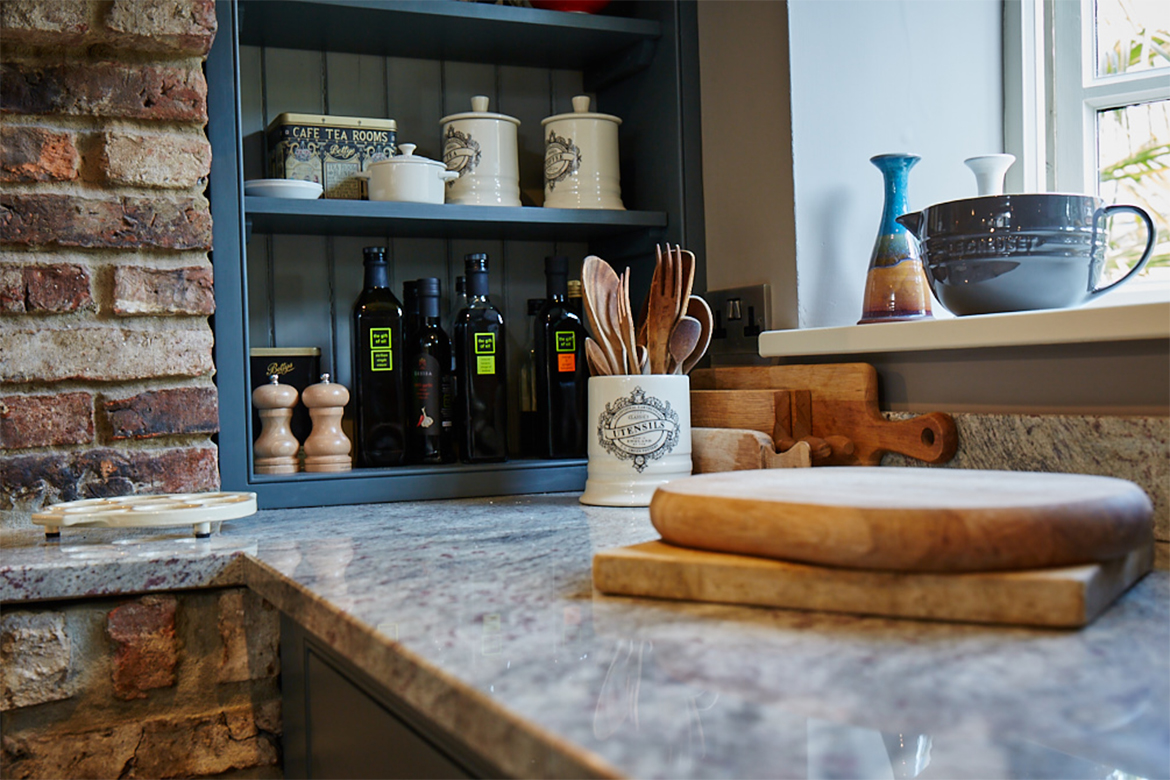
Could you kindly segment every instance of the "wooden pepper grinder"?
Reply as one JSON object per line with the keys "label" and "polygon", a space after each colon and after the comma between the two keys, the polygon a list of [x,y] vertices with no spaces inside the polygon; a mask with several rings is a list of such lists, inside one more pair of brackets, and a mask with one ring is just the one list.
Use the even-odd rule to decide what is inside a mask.
{"label": "wooden pepper grinder", "polygon": [[348,390],[343,386],[329,381],[329,374],[322,374],[320,383],[305,388],[302,399],[309,412],[313,425],[312,431],[305,441],[305,471],[310,472],[341,472],[351,470],[351,442],[341,429],[341,421],[344,408],[350,397]]}
{"label": "wooden pepper grinder", "polygon": [[252,395],[253,402],[259,411],[263,430],[253,446],[255,473],[260,474],[289,474],[298,472],[297,454],[301,445],[291,432],[290,423],[299,392],[292,386],[279,384],[279,375],[270,375],[270,383],[256,388]]}

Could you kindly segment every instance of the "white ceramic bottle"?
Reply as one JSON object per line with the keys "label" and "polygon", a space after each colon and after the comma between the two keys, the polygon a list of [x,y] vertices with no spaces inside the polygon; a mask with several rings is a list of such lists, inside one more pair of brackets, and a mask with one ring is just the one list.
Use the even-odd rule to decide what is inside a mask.
{"label": "white ceramic bottle", "polygon": [[443,160],[448,170],[457,172],[459,177],[447,182],[446,203],[467,205],[520,206],[517,139],[518,119],[506,115],[488,112],[489,98],[485,96],[471,97],[472,111],[446,116],[441,119],[443,150]]}
{"label": "white ceramic bottle", "polygon": [[624,210],[620,190],[618,130],[622,120],[616,116],[590,112],[590,97],[582,95],[572,98],[573,112],[551,116],[542,121],[545,143],[545,165],[544,206],[551,208],[601,209]]}

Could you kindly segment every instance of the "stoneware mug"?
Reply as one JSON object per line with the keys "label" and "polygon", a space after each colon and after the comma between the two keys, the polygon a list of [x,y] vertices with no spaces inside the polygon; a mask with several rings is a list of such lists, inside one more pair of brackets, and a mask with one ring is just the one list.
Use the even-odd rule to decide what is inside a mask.
{"label": "stoneware mug", "polygon": [[673,479],[689,476],[692,472],[689,379],[686,375],[655,375],[592,376],[588,381],[588,423],[589,427],[587,479],[580,503],[604,506],[648,506],[657,487]]}

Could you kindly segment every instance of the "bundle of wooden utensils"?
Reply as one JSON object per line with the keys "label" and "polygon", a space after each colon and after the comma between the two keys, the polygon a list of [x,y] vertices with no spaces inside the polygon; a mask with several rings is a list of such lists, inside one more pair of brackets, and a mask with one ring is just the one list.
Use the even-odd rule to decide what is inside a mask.
{"label": "bundle of wooden utensils", "polygon": [[582,271],[584,308],[593,336],[586,339],[586,356],[592,375],[688,374],[705,354],[711,339],[714,316],[703,298],[691,295],[695,268],[695,256],[689,250],[669,246],[656,248],[656,263],[650,288],[635,323],[630,300],[630,268],[618,275],[608,263],[596,256],[586,257]]}

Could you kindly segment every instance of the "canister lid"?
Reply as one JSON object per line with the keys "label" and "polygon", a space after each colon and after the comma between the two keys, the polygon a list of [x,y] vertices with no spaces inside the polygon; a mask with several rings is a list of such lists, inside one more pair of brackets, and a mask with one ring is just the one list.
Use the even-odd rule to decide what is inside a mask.
{"label": "canister lid", "polygon": [[290,357],[313,356],[320,356],[321,352],[320,347],[260,347],[260,348],[250,348],[250,355],[254,357]]}
{"label": "canister lid", "polygon": [[471,98],[472,111],[445,116],[440,121],[441,125],[451,121],[467,119],[487,119],[505,121],[520,126],[520,121],[513,117],[503,114],[488,112],[489,98],[481,95]]}
{"label": "canister lid", "polygon": [[548,117],[542,120],[542,127],[551,122],[567,119],[594,119],[611,121],[619,125],[623,122],[619,117],[608,114],[590,112],[590,97],[586,95],[572,97],[573,112],[560,114]]}
{"label": "canister lid", "polygon": [[419,156],[414,156],[414,151],[418,146],[414,144],[398,144],[399,154],[386,159],[370,162],[367,167],[371,168],[382,165],[401,164],[428,165],[437,166],[441,168],[446,168],[442,162]]}
{"label": "canister lid", "polygon": [[392,119],[290,113],[279,114],[267,127],[268,132],[280,126],[289,125],[316,126],[331,128],[352,129],[396,130],[396,121]]}

